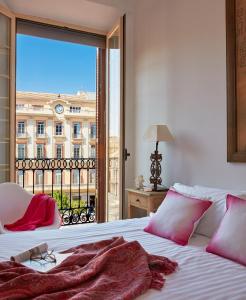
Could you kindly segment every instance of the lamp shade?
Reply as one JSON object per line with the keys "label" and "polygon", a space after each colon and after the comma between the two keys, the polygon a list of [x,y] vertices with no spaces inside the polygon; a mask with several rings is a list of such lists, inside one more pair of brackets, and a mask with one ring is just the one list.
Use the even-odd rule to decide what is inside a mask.
{"label": "lamp shade", "polygon": [[167,125],[157,124],[153,125],[151,125],[147,130],[144,136],[145,139],[149,141],[155,141],[153,142],[162,141],[167,141],[165,142],[172,141],[173,139],[173,137],[168,128]]}

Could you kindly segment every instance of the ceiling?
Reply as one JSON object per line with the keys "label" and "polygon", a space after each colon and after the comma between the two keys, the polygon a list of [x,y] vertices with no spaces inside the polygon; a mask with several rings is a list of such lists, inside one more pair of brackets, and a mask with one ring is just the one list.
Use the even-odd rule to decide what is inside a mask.
{"label": "ceiling", "polygon": [[4,0],[5,3],[13,12],[38,17],[46,18],[58,21],[86,27],[104,32],[108,32],[116,22],[118,18],[130,9],[133,0],[51,0]]}

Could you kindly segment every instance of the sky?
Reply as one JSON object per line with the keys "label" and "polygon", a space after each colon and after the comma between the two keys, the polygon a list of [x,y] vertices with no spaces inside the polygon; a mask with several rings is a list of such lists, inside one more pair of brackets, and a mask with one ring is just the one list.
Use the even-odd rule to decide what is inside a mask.
{"label": "sky", "polygon": [[25,91],[67,94],[75,94],[79,91],[95,92],[96,88],[96,48],[88,46],[41,38],[18,34],[17,37],[17,77],[16,79],[17,91]]}

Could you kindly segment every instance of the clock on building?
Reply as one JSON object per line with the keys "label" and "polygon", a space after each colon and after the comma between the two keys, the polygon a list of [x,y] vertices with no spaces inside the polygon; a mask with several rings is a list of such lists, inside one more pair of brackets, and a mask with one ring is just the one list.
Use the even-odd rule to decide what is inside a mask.
{"label": "clock on building", "polygon": [[55,107],[55,109],[56,113],[60,114],[63,113],[64,109],[63,105],[59,104],[58,103]]}

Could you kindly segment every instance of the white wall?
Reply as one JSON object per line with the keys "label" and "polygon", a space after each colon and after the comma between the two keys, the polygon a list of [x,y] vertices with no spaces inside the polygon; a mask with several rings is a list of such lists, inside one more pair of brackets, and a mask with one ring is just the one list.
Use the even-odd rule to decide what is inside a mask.
{"label": "white wall", "polygon": [[160,150],[164,155],[163,173],[164,183],[168,186],[174,182],[182,182],[188,184],[201,184],[210,186],[240,188],[246,188],[246,163],[227,163],[226,154],[227,150],[226,141],[226,47],[225,24],[225,0],[137,0],[135,31],[135,125],[135,175],[142,174],[147,178],[149,177],[149,154],[154,149],[154,145],[144,141],[142,136],[148,125],[159,122],[167,124],[175,137],[175,142],[168,145],[161,144]]}

